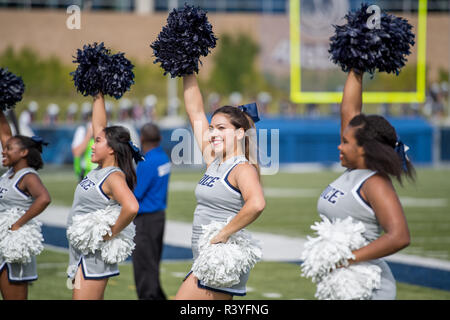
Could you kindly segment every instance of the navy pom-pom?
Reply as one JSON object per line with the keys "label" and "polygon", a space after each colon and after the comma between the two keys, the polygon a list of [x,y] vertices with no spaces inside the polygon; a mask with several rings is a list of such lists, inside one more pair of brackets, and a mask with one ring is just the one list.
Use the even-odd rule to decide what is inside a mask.
{"label": "navy pom-pom", "polygon": [[129,60],[124,57],[124,53],[118,53],[111,56],[110,59],[109,67],[106,72],[106,81],[103,82],[102,92],[115,98],[118,99],[128,90],[129,90],[132,84],[134,84],[134,74],[132,70],[134,66]]}
{"label": "navy pom-pom", "polygon": [[331,42],[329,51],[332,61],[340,66],[343,71],[346,72],[353,68],[356,72],[368,72],[373,76],[376,70],[383,72],[399,74],[401,68],[405,65],[406,59],[405,57],[411,53],[410,49],[414,44],[414,35],[411,31],[412,27],[406,19],[401,18],[388,14],[383,11],[380,12],[380,22],[379,27],[375,26],[371,28],[368,25],[369,20],[373,14],[372,12],[366,12],[369,5],[363,3],[360,9],[354,12],[350,12],[345,16],[347,23],[342,26],[335,26],[335,34],[330,39]]}
{"label": "navy pom-pom", "polygon": [[165,75],[169,72],[173,79],[178,76],[182,76],[194,73],[198,73],[200,58],[202,56],[206,56],[210,53],[210,49],[215,48],[217,39],[212,30],[212,26],[207,19],[206,12],[201,9],[185,4],[184,8],[180,10],[174,9],[169,15],[167,19],[167,24],[162,29],[156,40],[149,46],[153,49],[155,58],[154,63],[160,63]]}
{"label": "navy pom-pom", "polygon": [[21,77],[17,76],[11,72],[9,72],[7,68],[0,68],[0,108],[4,111],[9,108],[13,108],[17,102],[21,101],[25,88],[25,86]]}
{"label": "navy pom-pom", "polygon": [[77,90],[85,96],[95,96],[100,92],[118,99],[128,90],[134,82],[133,65],[129,60],[124,57],[124,53],[111,54],[111,51],[105,47],[103,42],[99,44],[95,43],[92,45],[84,45],[82,50],[78,49],[74,62],[79,64],[76,70],[69,74],[73,76],[73,80]]}

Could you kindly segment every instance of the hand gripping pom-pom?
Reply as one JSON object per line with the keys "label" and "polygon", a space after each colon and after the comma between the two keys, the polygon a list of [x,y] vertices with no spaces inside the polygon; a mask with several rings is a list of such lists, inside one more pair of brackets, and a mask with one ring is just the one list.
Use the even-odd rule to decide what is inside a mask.
{"label": "hand gripping pom-pom", "polygon": [[212,27],[207,18],[206,12],[198,8],[185,4],[184,8],[179,10],[175,9],[170,13],[167,19],[167,24],[162,29],[156,40],[149,46],[153,49],[155,58],[154,63],[159,63],[164,70],[164,76],[169,72],[172,78],[178,77],[194,73],[198,73],[200,58],[202,56],[206,56],[210,53],[210,49],[215,48],[217,39],[212,31]]}
{"label": "hand gripping pom-pom", "polygon": [[363,236],[365,229],[364,225],[360,222],[354,222],[350,216],[345,219],[337,219],[333,221],[328,220],[325,216],[321,216],[323,221],[315,223],[311,228],[316,231],[317,237],[308,237],[301,255],[302,262],[302,275],[313,280],[317,285],[316,297],[320,299],[369,299],[374,289],[379,288],[381,270],[378,266],[362,263],[358,263],[348,266],[348,260],[354,258],[352,251],[367,245],[367,241]]}
{"label": "hand gripping pom-pom", "polygon": [[95,96],[100,93],[119,99],[126,91],[130,90],[131,85],[134,84],[133,64],[124,57],[124,53],[111,54],[111,51],[105,47],[103,42],[99,44],[95,43],[92,45],[84,45],[82,50],[78,48],[77,55],[73,62],[78,64],[77,69],[69,74],[73,77],[74,84],[78,91],[85,96]]}
{"label": "hand gripping pom-pom", "polygon": [[111,235],[111,228],[115,223],[120,213],[120,208],[116,207],[107,207],[106,209],[102,209],[91,213],[74,216],[72,224],[67,231],[67,237],[72,246],[79,250],[83,254],[95,253],[97,250],[101,250],[102,259],[106,262],[111,264],[124,261],[131,253],[135,245],[133,240],[135,233],[135,227],[133,223],[129,225],[112,239],[104,242],[103,238],[106,234]]}
{"label": "hand gripping pom-pom", "polygon": [[226,243],[211,244],[210,240],[227,224],[223,222],[212,222],[211,224],[202,226],[203,232],[199,240],[199,255],[192,266],[192,270],[195,276],[209,286],[214,287],[230,287],[240,282],[241,275],[249,271],[262,257],[262,251],[260,246],[251,236],[247,231],[241,230],[231,235]]}
{"label": "hand gripping pom-pom", "polygon": [[15,106],[16,103],[22,100],[22,98],[25,88],[22,78],[10,72],[9,72],[7,68],[0,68],[0,108],[4,111]]}
{"label": "hand gripping pom-pom", "polygon": [[44,240],[41,231],[41,223],[34,219],[29,221],[18,229],[13,231],[8,229],[25,213],[25,210],[14,208],[0,213],[0,252],[4,260],[9,263],[27,263],[31,262],[32,257],[41,253],[43,249],[42,241]]}
{"label": "hand gripping pom-pom", "polygon": [[120,233],[113,238],[109,240],[104,242],[101,248],[101,253],[103,261],[110,264],[118,263],[126,260],[132,253],[135,247],[134,239],[135,233],[135,226],[132,221],[128,226],[123,229]]}
{"label": "hand gripping pom-pom", "polygon": [[373,76],[376,70],[383,72],[399,74],[400,70],[405,64],[406,60],[405,57],[411,53],[410,47],[414,45],[414,35],[411,31],[412,27],[406,19],[400,18],[381,11],[380,22],[379,26],[371,26],[369,22],[372,12],[367,12],[368,4],[362,4],[360,9],[355,12],[350,12],[345,16],[347,23],[341,26],[335,26],[335,33],[330,39],[330,47],[329,51],[332,61],[340,66],[343,71],[347,72],[353,69],[358,73],[367,72]]}

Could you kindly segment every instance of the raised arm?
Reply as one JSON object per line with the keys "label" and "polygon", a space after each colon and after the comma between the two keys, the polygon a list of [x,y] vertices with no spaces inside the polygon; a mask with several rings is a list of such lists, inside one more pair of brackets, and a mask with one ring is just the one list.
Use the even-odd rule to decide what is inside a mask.
{"label": "raised arm", "polygon": [[6,143],[12,135],[12,132],[9,124],[4,114],[3,110],[0,109],[0,137],[3,150],[6,146]]}
{"label": "raised arm", "polygon": [[99,93],[98,95],[94,97],[92,115],[92,125],[93,133],[94,137],[98,137],[97,136],[107,125],[107,117],[105,107],[105,103],[104,98],[102,93]]}
{"label": "raised arm", "polygon": [[205,113],[203,101],[196,77],[194,74],[183,77],[184,97],[185,108],[189,118],[195,138],[202,152],[203,158],[208,166],[214,158],[210,144],[208,140],[207,133],[209,129],[209,124]]}
{"label": "raised arm", "polygon": [[344,130],[347,126],[351,119],[355,116],[361,113],[362,107],[362,74],[360,75],[351,70],[348,74],[345,84],[344,88],[343,95],[340,112],[341,118],[341,130],[340,132],[342,140],[342,134]]}

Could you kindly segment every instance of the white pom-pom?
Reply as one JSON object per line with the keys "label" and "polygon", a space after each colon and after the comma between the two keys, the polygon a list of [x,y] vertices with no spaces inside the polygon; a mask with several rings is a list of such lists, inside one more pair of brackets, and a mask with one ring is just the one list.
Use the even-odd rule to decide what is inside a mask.
{"label": "white pom-pom", "polygon": [[41,253],[43,249],[43,237],[41,231],[41,223],[34,219],[32,219],[15,231],[9,230],[9,228],[27,211],[17,208],[13,208],[4,212],[0,213],[0,252],[4,260],[9,263],[27,263],[31,262],[32,257]]}
{"label": "white pom-pom", "polygon": [[342,220],[337,218],[333,223],[324,216],[321,217],[323,221],[315,223],[310,229],[316,230],[318,237],[314,238],[308,236],[301,257],[303,261],[302,266],[302,274],[303,276],[312,278],[313,282],[318,281],[321,277],[334,269],[340,265],[346,266],[348,260],[354,258],[352,251],[364,246],[367,242],[363,236],[365,229],[364,225],[360,222],[354,223],[351,217]]}
{"label": "white pom-pom", "polygon": [[226,223],[220,222],[212,222],[211,224],[202,226],[203,232],[198,243],[199,255],[193,265],[192,270],[195,276],[209,286],[216,287],[230,287],[240,282],[240,276],[250,270],[262,257],[262,251],[260,246],[247,231],[241,230],[231,235],[226,243],[210,244],[211,239],[218,234],[221,229],[233,218],[231,216]]}
{"label": "white pom-pom", "polygon": [[67,237],[72,246],[76,248],[84,254],[93,253],[98,250],[101,250],[102,259],[107,263],[111,264],[124,261],[131,253],[135,246],[133,239],[135,235],[135,225],[131,223],[112,239],[104,242],[103,238],[106,234],[111,235],[111,228],[115,223],[120,213],[120,207],[114,207],[108,206],[107,208],[98,210],[94,212],[73,217],[73,222],[67,231]]}
{"label": "white pom-pom", "polygon": [[362,222],[354,222],[350,216],[345,219],[337,219],[332,222],[322,215],[321,217],[323,221],[315,223],[311,228],[316,231],[317,238],[308,237],[301,255],[302,262],[302,276],[311,278],[313,282],[317,284],[317,288],[316,297],[320,299],[370,299],[373,290],[379,287],[381,279],[381,269],[377,266],[359,263],[348,266],[348,259],[354,259],[352,251],[367,245],[367,241],[363,235],[365,228]]}
{"label": "white pom-pom", "polygon": [[113,238],[109,240],[104,242],[101,248],[101,252],[102,258],[106,263],[112,264],[121,262],[126,260],[128,256],[130,256],[135,247],[134,239],[135,233],[135,226],[133,222],[132,222]]}
{"label": "white pom-pom", "polygon": [[381,282],[381,268],[376,265],[363,262],[359,263],[353,264],[345,268],[339,268],[334,270],[322,278],[322,280],[318,282],[315,297],[321,300],[366,300],[371,298],[374,289],[380,288]]}
{"label": "white pom-pom", "polygon": [[72,246],[79,250],[82,254],[86,255],[90,253],[93,253],[101,247],[104,241],[103,238],[106,234],[111,234],[111,230],[110,226],[114,224],[120,212],[120,208],[108,206],[106,209],[101,209],[91,213],[73,216],[72,224],[67,231],[67,237]]}

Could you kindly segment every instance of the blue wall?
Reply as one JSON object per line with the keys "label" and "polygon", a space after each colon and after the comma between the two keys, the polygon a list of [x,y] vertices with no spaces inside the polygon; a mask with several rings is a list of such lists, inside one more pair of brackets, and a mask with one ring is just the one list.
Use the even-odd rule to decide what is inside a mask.
{"label": "blue wall", "polygon": [[[320,162],[326,164],[338,162],[338,153],[340,122],[339,118],[300,118],[266,117],[257,123],[257,129],[269,129],[269,146],[270,144],[270,129],[279,129],[279,156],[280,164],[304,162]],[[411,148],[408,154],[414,163],[421,164],[432,164],[433,128],[425,119],[418,118],[392,118],[388,119],[395,128],[402,141]],[[76,126],[59,126],[52,128],[32,127],[35,132],[51,144],[45,150],[43,156],[45,163],[60,164],[72,163],[71,142]],[[441,151],[443,160],[450,160],[450,129],[442,128],[442,140]],[[174,129],[166,129],[162,131],[164,149],[170,155],[173,147],[181,141],[169,141]]]}
{"label": "blue wall", "polygon": [[[338,161],[338,152],[337,147],[340,142],[340,118],[278,118],[267,118],[258,123],[258,128],[276,129],[280,129],[280,163],[311,162],[321,162],[325,163]],[[427,164],[431,164],[432,160],[433,130],[432,126],[425,120],[416,116],[415,118],[388,118],[389,122],[394,126],[400,139],[411,148],[408,155],[414,163]]]}

